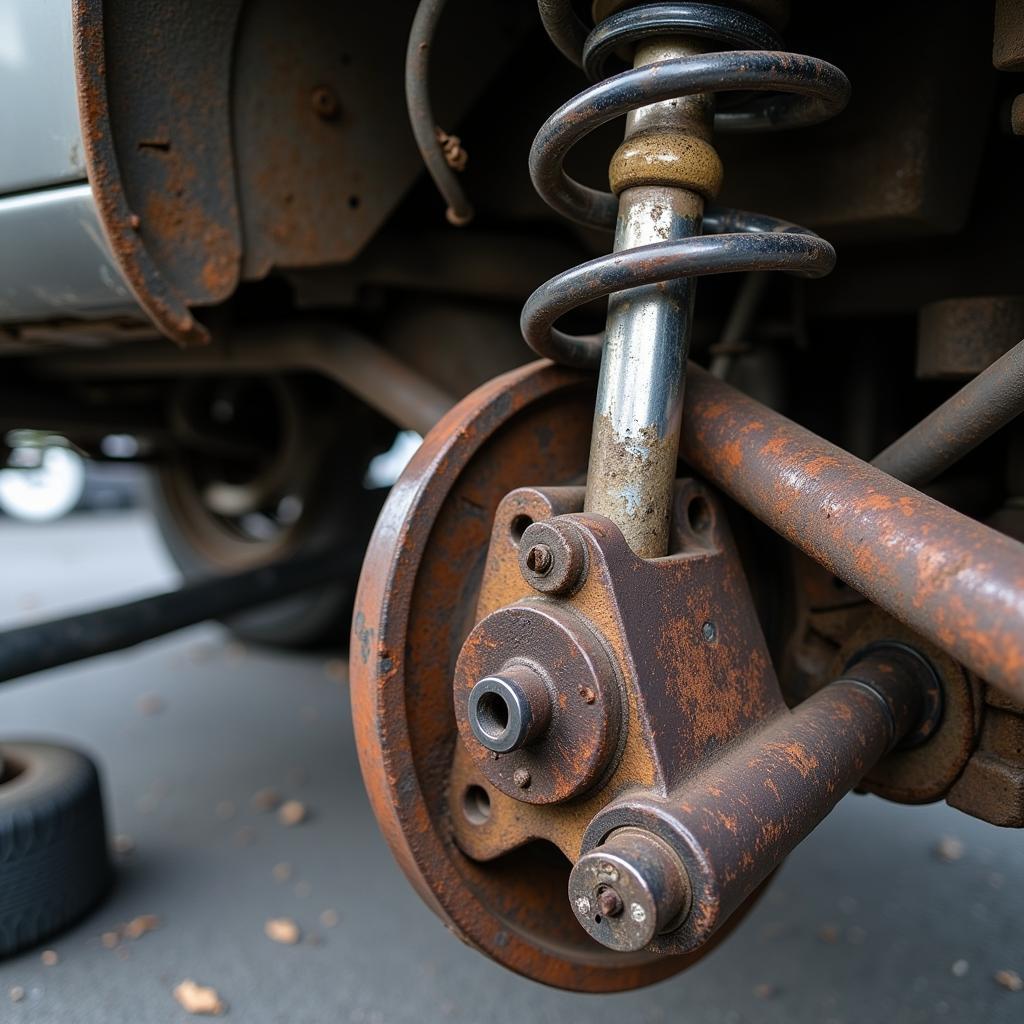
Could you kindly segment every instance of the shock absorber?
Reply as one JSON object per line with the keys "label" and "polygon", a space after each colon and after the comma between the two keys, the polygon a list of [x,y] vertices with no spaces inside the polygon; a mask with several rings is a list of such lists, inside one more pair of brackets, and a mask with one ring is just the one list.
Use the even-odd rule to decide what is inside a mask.
{"label": "shock absorber", "polygon": [[[562,106],[543,124],[530,153],[530,175],[539,194],[553,209],[582,224],[615,230],[614,252],[576,267],[549,280],[529,297],[520,319],[525,339],[538,354],[567,365],[600,368],[585,509],[613,519],[636,554],[650,558],[666,554],[697,276],[729,272],[782,270],[808,277],[827,275],[836,260],[832,246],[810,231],[771,217],[710,206],[720,188],[724,169],[711,141],[712,129],[742,132],[800,127],[817,123],[838,113],[849,99],[849,80],[826,61],[780,51],[776,32],[753,15],[716,4],[680,3],[631,4],[613,0],[595,2],[598,25],[582,40],[569,0],[539,0],[542,18],[557,46],[580,63],[594,84]],[[626,116],[625,140],[611,159],[608,192],[596,191],[568,177],[562,166],[571,146],[603,123]],[[600,336],[569,336],[554,324],[571,309],[608,295],[606,331]],[[616,53],[633,51],[633,69],[605,78],[606,69]],[[716,110],[717,95],[739,93],[734,104]]]}

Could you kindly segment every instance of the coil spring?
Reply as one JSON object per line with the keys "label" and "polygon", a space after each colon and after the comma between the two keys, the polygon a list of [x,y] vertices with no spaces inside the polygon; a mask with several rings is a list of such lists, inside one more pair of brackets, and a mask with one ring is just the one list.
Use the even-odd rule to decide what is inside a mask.
{"label": "coil spring", "polygon": [[[563,105],[545,121],[530,150],[530,174],[538,194],[554,209],[582,225],[613,229],[619,212],[616,195],[592,189],[567,176],[562,166],[571,147],[599,126],[644,106],[696,94],[747,93],[736,106],[715,112],[714,127],[722,131],[745,132],[800,127],[818,123],[838,114],[848,102],[850,85],[842,71],[822,60],[777,50],[780,42],[773,30],[753,16],[737,11],[698,3],[663,3],[628,9],[603,20],[585,39],[578,61],[595,84]],[[775,218],[731,209],[709,207],[703,218],[703,230],[712,234],[641,246],[594,259],[550,279],[529,297],[521,315],[524,340],[540,355],[570,366],[597,367],[600,363],[604,335],[574,336],[553,327],[557,320],[572,309],[622,290],[678,279],[741,271],[780,270],[807,277],[822,277],[834,267],[836,253],[830,244],[809,230]],[[693,37],[742,48],[650,63],[598,81],[618,48],[660,35]],[[545,0],[541,15],[568,5]],[[555,43],[566,53],[564,33]]]}

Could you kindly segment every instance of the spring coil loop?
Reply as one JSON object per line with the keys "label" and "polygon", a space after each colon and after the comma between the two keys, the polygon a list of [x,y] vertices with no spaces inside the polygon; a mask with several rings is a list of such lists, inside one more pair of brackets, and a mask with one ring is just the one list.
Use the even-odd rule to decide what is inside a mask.
{"label": "spring coil loop", "polygon": [[[826,61],[773,49],[780,44],[773,30],[751,15],[703,3],[661,3],[626,10],[602,21],[586,38],[579,62],[593,80],[601,77],[609,60],[619,48],[659,35],[688,36],[745,48],[666,60],[631,69],[600,81],[564,104],[542,126],[530,151],[530,172],[534,187],[547,204],[573,221],[589,226],[614,229],[619,205],[616,195],[587,187],[566,175],[562,164],[573,145],[601,125],[650,104],[697,94],[742,93],[739,104],[715,112],[715,129],[736,132],[786,129],[816,124],[838,114],[849,100],[850,84],[841,71]],[[577,336],[559,331],[553,324],[569,310],[619,291],[684,278],[739,271],[780,270],[810,278],[827,275],[836,263],[834,247],[811,231],[776,218],[711,206],[703,217],[703,235],[637,247],[596,258],[550,279],[532,294],[522,310],[521,327],[525,340],[538,354],[561,364],[589,368],[599,367],[604,340],[603,335]]]}

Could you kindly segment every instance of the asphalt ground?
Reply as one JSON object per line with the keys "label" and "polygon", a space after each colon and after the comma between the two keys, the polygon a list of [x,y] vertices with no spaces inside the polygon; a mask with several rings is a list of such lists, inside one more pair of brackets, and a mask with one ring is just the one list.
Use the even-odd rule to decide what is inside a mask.
{"label": "asphalt ground", "polygon": [[[509,1022],[850,1024],[940,1021],[998,1024],[1024,1023],[1024,997],[996,981],[998,971],[1024,972],[1024,836],[976,822],[942,805],[905,809],[871,797],[849,797],[791,858],[740,931],[696,968],[648,990],[597,998],[558,992],[513,976],[459,943],[417,898],[392,861],[363,795],[352,738],[343,654],[296,655],[240,645],[218,626],[204,625],[123,653],[5,685],[0,692],[0,738],[46,738],[81,746],[98,760],[104,777],[111,828],[133,852],[118,854],[118,880],[109,900],[68,933],[0,965],[0,1021],[4,1024],[163,1024],[190,1020],[171,993],[184,978],[215,987],[227,1008],[226,1020],[258,1024],[396,1024],[444,1021],[490,1024]],[[43,528],[0,521],[0,624],[7,626],[172,585],[177,580],[144,513],[76,516]],[[289,828],[252,802],[267,787],[305,806],[307,819]],[[268,919],[292,920],[301,931],[296,945],[279,944],[264,934]],[[135,940],[117,937],[125,923],[152,914],[160,925]]]}

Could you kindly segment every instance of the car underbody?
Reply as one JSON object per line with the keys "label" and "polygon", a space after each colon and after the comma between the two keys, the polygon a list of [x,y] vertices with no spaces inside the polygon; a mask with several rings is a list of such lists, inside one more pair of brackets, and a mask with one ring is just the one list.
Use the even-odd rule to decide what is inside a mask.
{"label": "car underbody", "polygon": [[[1017,175],[1024,131],[1024,2],[892,4],[882,20],[855,2],[642,3],[631,0],[381,0],[377,4],[75,0],[68,44],[81,146],[59,172],[0,161],[0,417],[4,431],[51,431],[97,460],[109,458],[110,435],[132,435],[134,458],[149,465],[161,531],[188,580],[233,582],[263,566],[303,565],[317,583],[230,621],[244,636],[291,645],[350,634],[353,709],[363,774],[378,821],[411,884],[460,937],[506,967],[550,985],[592,992],[637,988],[685,969],[739,925],[785,857],[851,789],[909,805],[940,800],[997,826],[1024,828],[1024,437],[1024,303],[1018,239],[1024,200]],[[366,471],[407,431],[425,438],[387,497]],[[344,552],[325,581],[321,551]],[[237,612],[230,596],[205,614]]]}

